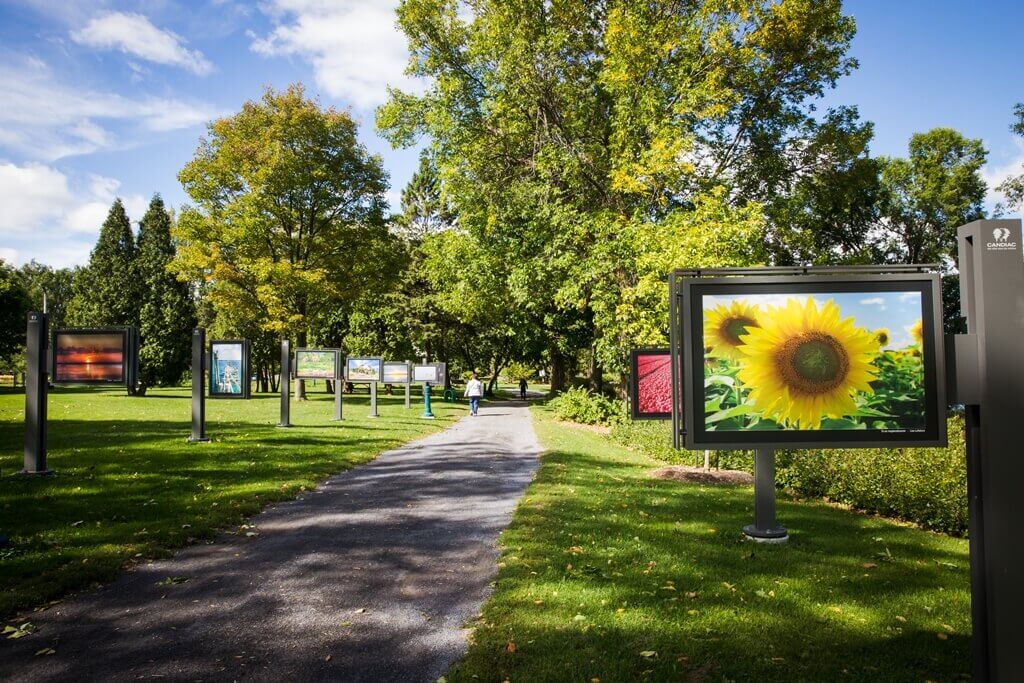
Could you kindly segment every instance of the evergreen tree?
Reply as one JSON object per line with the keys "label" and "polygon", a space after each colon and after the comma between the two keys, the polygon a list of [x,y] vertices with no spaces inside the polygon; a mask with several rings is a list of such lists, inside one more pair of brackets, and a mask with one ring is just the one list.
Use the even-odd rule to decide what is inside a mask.
{"label": "evergreen tree", "polygon": [[171,218],[160,196],[155,194],[140,224],[136,268],[141,286],[140,331],[141,340],[140,357],[140,385],[137,391],[143,395],[149,386],[177,384],[188,365],[191,345],[191,330],[196,324],[196,312],[187,283],[178,281],[167,269],[176,251],[171,239]]}
{"label": "evergreen tree", "polygon": [[140,305],[139,296],[141,289],[136,268],[136,245],[129,218],[121,201],[117,199],[113,204],[103,225],[87,266],[76,277],[73,289],[74,293],[68,305],[67,320],[70,325],[95,327],[104,326],[138,325]]}

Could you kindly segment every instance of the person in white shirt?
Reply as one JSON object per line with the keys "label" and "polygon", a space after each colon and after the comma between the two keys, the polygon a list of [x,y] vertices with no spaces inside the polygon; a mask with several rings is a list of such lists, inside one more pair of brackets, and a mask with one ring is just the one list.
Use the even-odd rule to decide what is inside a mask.
{"label": "person in white shirt", "polygon": [[466,385],[464,395],[469,398],[470,404],[471,415],[475,417],[478,413],[479,402],[483,394],[483,384],[478,380],[477,376],[474,372]]}

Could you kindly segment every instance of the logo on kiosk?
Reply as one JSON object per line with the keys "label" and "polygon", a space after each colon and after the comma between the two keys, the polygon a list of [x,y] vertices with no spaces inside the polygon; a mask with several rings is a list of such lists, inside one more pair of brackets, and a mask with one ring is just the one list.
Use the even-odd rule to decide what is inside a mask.
{"label": "logo on kiosk", "polygon": [[986,244],[988,250],[1016,250],[1017,246],[1017,242],[1010,242],[1011,233],[1010,228],[996,227],[992,233],[992,240]]}

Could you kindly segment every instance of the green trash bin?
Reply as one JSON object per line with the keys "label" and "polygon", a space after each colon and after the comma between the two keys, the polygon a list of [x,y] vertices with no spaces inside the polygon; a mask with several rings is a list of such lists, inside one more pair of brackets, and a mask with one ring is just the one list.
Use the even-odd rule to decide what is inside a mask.
{"label": "green trash bin", "polygon": [[443,400],[451,402],[458,402],[457,392],[453,389],[449,388],[444,391],[443,396]]}

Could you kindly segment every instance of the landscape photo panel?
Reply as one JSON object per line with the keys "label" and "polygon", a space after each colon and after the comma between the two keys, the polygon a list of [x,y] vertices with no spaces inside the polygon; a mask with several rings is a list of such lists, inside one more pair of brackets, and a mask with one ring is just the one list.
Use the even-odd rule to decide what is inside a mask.
{"label": "landscape photo panel", "polygon": [[67,332],[57,331],[54,343],[54,383],[105,383],[116,384],[125,382],[125,332]]}

